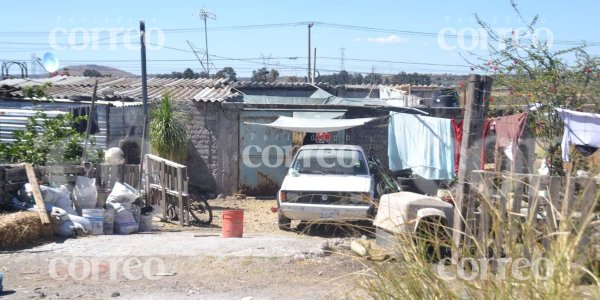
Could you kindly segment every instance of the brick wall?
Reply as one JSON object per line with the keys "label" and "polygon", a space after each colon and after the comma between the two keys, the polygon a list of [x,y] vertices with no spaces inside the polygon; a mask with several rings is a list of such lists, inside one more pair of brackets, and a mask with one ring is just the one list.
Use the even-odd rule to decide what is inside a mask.
{"label": "brick wall", "polygon": [[177,109],[185,114],[188,134],[188,154],[186,163],[188,170],[190,192],[208,192],[228,194],[234,193],[237,189],[239,148],[238,144],[239,120],[239,109],[223,107],[221,103],[181,101],[176,104]]}

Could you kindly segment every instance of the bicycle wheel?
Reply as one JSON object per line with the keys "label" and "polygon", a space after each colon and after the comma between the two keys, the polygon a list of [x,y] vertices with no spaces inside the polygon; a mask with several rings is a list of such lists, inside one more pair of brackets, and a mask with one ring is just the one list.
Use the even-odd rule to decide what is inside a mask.
{"label": "bicycle wheel", "polygon": [[192,217],[199,223],[203,225],[207,225],[211,224],[213,217],[212,209],[210,207],[206,199],[200,195],[196,197],[192,197],[189,201],[189,211]]}

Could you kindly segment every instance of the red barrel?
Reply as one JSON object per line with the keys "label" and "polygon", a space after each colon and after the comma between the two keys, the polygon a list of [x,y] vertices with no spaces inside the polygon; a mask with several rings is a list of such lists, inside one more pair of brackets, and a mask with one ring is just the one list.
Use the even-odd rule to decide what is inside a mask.
{"label": "red barrel", "polygon": [[240,238],[243,236],[243,228],[244,210],[225,210],[222,214],[223,221],[222,228],[222,237],[225,238],[237,237]]}

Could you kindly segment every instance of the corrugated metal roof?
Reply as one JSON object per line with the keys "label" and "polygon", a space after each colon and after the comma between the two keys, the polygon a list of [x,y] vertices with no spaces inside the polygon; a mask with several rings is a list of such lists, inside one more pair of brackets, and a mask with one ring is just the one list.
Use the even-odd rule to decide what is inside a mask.
{"label": "corrugated metal roof", "polygon": [[316,89],[315,85],[320,88],[328,88],[333,86],[329,83],[324,83],[320,82],[313,85],[305,82],[268,82],[246,81],[239,81],[234,83],[233,82],[234,87],[239,88],[255,88],[259,89],[270,88],[290,88],[294,89],[303,88],[312,89]]}
{"label": "corrugated metal roof", "polygon": [[[61,99],[83,100],[91,97],[95,80],[98,79],[98,87],[97,98],[109,101],[115,100],[136,101],[142,101],[142,90],[140,78],[116,78],[108,77],[94,78],[79,76],[57,76],[52,78],[36,79],[8,79],[0,81],[0,96],[8,98],[23,98],[23,94],[20,88],[26,86],[43,84],[47,82],[52,83],[47,92],[54,98]],[[240,94],[231,88],[229,79],[218,78],[214,79],[203,79],[149,78],[147,83],[148,87],[148,99],[152,100],[160,98],[164,92],[169,91],[172,95],[174,100],[186,100],[204,102],[236,101],[242,98]]]}

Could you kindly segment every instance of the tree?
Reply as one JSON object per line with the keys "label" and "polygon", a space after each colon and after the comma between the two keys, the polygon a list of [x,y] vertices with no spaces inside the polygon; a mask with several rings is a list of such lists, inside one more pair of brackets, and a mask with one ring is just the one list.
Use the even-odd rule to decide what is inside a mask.
{"label": "tree", "polygon": [[228,78],[233,81],[237,81],[236,75],[237,75],[235,71],[232,67],[224,67],[223,69],[214,74],[213,78]]}
{"label": "tree", "polygon": [[365,84],[380,84],[383,82],[382,79],[382,75],[377,73],[369,73],[364,77],[363,82]]}
{"label": "tree", "polygon": [[598,57],[593,57],[585,51],[585,44],[565,49],[552,50],[547,41],[537,41],[527,37],[534,37],[539,16],[534,17],[531,22],[527,22],[518,9],[516,3],[512,1],[512,6],[517,15],[526,26],[527,31],[518,35],[514,33],[508,37],[500,35],[478,16],[475,17],[479,23],[487,32],[490,38],[488,46],[490,50],[489,57],[480,59],[480,63],[473,64],[475,68],[494,74],[494,85],[508,91],[509,96],[497,96],[495,100],[496,104],[510,105],[519,110],[524,106],[539,106],[537,110],[529,112],[529,128],[535,128],[534,134],[537,142],[545,152],[545,157],[549,159],[552,174],[564,175],[563,164],[561,156],[561,140],[563,133],[563,124],[559,115],[555,113],[554,108],[560,107],[579,111],[585,103],[598,105],[598,98],[600,71]]}
{"label": "tree", "polygon": [[182,78],[189,79],[197,78],[194,73],[192,69],[191,68],[187,68],[183,71],[182,76]]}
{"label": "tree", "polygon": [[288,76],[286,81],[292,83],[302,82],[304,80],[299,77],[294,75],[292,76]]}
{"label": "tree", "polygon": [[[27,162],[37,165],[68,163],[79,163],[83,150],[82,144],[85,138],[85,133],[78,132],[74,125],[87,118],[86,116],[74,117],[69,113],[59,115],[54,118],[48,118],[43,112],[36,112],[36,114],[28,119],[25,129],[13,132],[13,144],[8,144],[0,143],[0,163],[16,163]],[[91,146],[88,151],[88,157],[95,162],[99,162],[103,156],[102,150],[96,149],[92,149],[96,142],[92,139]]]}
{"label": "tree", "polygon": [[102,74],[98,71],[94,69],[85,69],[83,73],[83,76],[90,77],[102,77]]}
{"label": "tree", "polygon": [[275,69],[271,69],[271,71],[268,71],[264,66],[263,68],[256,70],[253,71],[253,75],[251,79],[251,81],[264,82],[275,82],[279,76],[279,72]]}
{"label": "tree", "polygon": [[186,148],[187,137],[183,114],[176,112],[172,102],[170,93],[165,92],[160,100],[152,109],[150,113],[150,144],[153,150],[160,156],[166,159],[178,162],[183,162],[186,156],[187,146]]}

